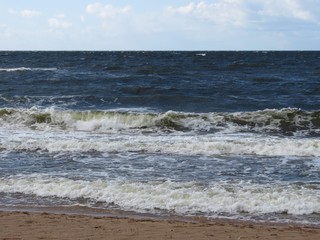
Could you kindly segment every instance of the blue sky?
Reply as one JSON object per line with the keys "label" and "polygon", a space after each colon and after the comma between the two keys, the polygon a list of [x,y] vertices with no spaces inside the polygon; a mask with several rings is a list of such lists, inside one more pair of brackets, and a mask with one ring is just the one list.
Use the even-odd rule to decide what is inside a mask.
{"label": "blue sky", "polygon": [[320,50],[320,0],[205,0],[201,1],[191,0],[163,0],[159,1],[145,0],[111,0],[107,1],[101,0],[27,0],[0,0],[0,50]]}

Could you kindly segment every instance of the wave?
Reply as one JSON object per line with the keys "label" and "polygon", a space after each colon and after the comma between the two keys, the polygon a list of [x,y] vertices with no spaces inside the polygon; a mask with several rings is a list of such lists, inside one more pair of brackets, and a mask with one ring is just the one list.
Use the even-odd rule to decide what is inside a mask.
{"label": "wave", "polygon": [[196,53],[195,56],[200,56],[205,57],[206,55],[206,53]]}
{"label": "wave", "polygon": [[47,133],[39,137],[39,133],[33,134],[23,132],[21,135],[9,132],[12,136],[7,137],[6,140],[0,139],[0,149],[3,151],[49,152],[53,153],[70,152],[74,152],[78,153],[85,152],[102,152],[121,153],[134,152],[138,153],[161,154],[200,155],[208,156],[219,155],[232,155],[236,156],[243,155],[268,156],[281,156],[320,157],[320,140],[312,139],[262,138],[243,136],[226,136],[216,137],[211,135],[205,136],[158,135],[145,135],[141,134],[119,135],[110,134],[102,135],[65,134]]}
{"label": "wave", "polygon": [[245,68],[256,68],[267,67],[273,64],[269,63],[270,62],[262,62],[264,61],[258,62],[246,62],[242,60],[240,61],[236,61],[228,65],[228,68],[234,70],[239,70]]}
{"label": "wave", "polygon": [[0,150],[5,151],[37,151],[60,152],[130,152],[200,155],[210,156],[215,155],[247,155],[270,156],[291,156],[316,157],[320,156],[320,140],[314,136],[320,136],[320,112],[308,112],[297,109],[268,110],[253,112],[225,113],[210,113],[202,114],[171,112],[159,113],[139,111],[132,112],[128,109],[109,111],[72,111],[52,109],[32,109],[0,109],[0,127],[2,131],[2,138],[0,138]]}
{"label": "wave", "polygon": [[0,68],[0,72],[11,72],[28,71],[55,71],[59,69],[55,68],[37,68],[21,67],[18,67],[14,68]]}
{"label": "wave", "polygon": [[170,181],[162,182],[126,182],[114,180],[96,180],[92,181],[78,180],[74,180],[62,177],[56,177],[34,174],[32,175],[20,175],[5,179],[0,177],[0,192],[9,193],[14,193],[31,194],[42,197],[54,197],[65,198],[75,200],[80,199],[82,203],[91,206],[96,203],[104,203],[106,206],[113,205],[125,210],[132,210],[140,212],[149,211],[161,211],[172,212],[180,214],[196,214],[200,213],[208,215],[213,214],[226,214],[249,213],[254,214],[285,213],[294,215],[313,214],[320,214],[320,208],[319,202],[320,198],[319,192],[315,191],[313,185],[307,186],[283,186],[275,184],[271,185],[264,185],[247,182],[233,183],[223,182],[213,183],[208,185],[198,184],[195,182],[187,182],[183,183]]}
{"label": "wave", "polygon": [[37,127],[45,125],[50,127],[83,131],[96,131],[101,132],[110,130],[141,129],[153,131],[158,131],[162,130],[169,131],[194,132],[211,133],[224,131],[245,132],[259,132],[289,135],[297,134],[318,136],[320,133],[320,111],[306,111],[288,108],[279,110],[275,109],[267,109],[262,111],[248,112],[224,113],[205,113],[201,114],[195,113],[187,113],[170,111],[163,113],[143,112],[121,111],[114,110],[110,111],[60,111],[52,108],[40,110],[32,108],[30,109],[16,109],[4,108],[0,110],[0,126],[6,124],[23,125],[29,127]]}

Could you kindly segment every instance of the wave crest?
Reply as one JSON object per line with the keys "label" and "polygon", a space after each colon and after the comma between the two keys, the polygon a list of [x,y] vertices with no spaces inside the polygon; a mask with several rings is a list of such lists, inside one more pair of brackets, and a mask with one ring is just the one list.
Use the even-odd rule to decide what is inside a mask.
{"label": "wave crest", "polygon": [[209,185],[207,186],[199,185],[193,182],[185,183],[181,183],[168,181],[164,182],[147,182],[143,183],[133,182],[106,181],[100,180],[93,181],[73,180],[65,178],[47,177],[39,175],[23,176],[24,175],[6,179],[0,179],[0,191],[7,193],[15,193],[32,194],[43,197],[55,197],[73,199],[81,199],[86,202],[89,206],[97,202],[115,205],[123,209],[141,212],[158,210],[163,211],[172,211],[181,214],[195,214],[199,213],[218,214],[226,213],[233,214],[241,213],[245,212],[262,214],[273,213],[285,213],[297,215],[317,213],[315,214],[320,214],[320,208],[319,204],[320,196],[309,189],[305,187],[289,186],[291,187],[251,184],[246,184],[244,181],[238,184],[224,183],[223,182]]}
{"label": "wave crest", "polygon": [[21,67],[18,67],[14,68],[0,68],[0,72],[11,72],[28,71],[55,71],[58,69],[56,68],[37,68]]}
{"label": "wave crest", "polygon": [[62,111],[51,109],[38,110],[38,109],[6,109],[0,109],[0,126],[5,124],[10,125],[19,125],[29,127],[40,127],[42,126],[74,130],[87,131],[100,131],[132,129],[148,129],[152,131],[166,130],[167,131],[181,131],[185,132],[189,131],[209,133],[223,131],[280,133],[278,134],[292,135],[298,133],[308,135],[316,135],[320,134],[320,111],[313,111],[309,112],[298,109],[289,109],[291,108],[277,110],[273,109],[269,109],[261,111],[249,112],[225,113],[208,113],[200,114],[175,112],[171,111],[163,113],[138,112],[122,111]]}

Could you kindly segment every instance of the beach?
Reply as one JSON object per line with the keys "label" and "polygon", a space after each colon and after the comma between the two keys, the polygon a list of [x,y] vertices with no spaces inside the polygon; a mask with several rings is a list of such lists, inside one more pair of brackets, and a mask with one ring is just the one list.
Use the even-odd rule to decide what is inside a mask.
{"label": "beach", "polygon": [[288,239],[292,240],[297,239],[319,240],[320,236],[320,228],[304,226],[263,224],[242,222],[202,221],[189,222],[184,221],[135,218],[126,218],[95,216],[27,212],[0,212],[0,239],[5,240],[22,239],[26,240],[31,239],[130,239],[137,239],[141,240],[148,239],[221,239],[233,239],[237,240],[242,239],[276,239],[280,240]]}

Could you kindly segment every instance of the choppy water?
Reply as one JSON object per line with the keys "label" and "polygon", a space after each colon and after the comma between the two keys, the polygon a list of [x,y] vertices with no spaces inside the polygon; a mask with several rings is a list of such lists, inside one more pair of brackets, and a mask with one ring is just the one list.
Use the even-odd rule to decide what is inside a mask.
{"label": "choppy water", "polygon": [[81,206],[98,209],[113,209],[160,215],[198,216],[320,224],[320,79],[320,52],[0,52],[0,205],[13,207],[24,206],[70,207]]}

